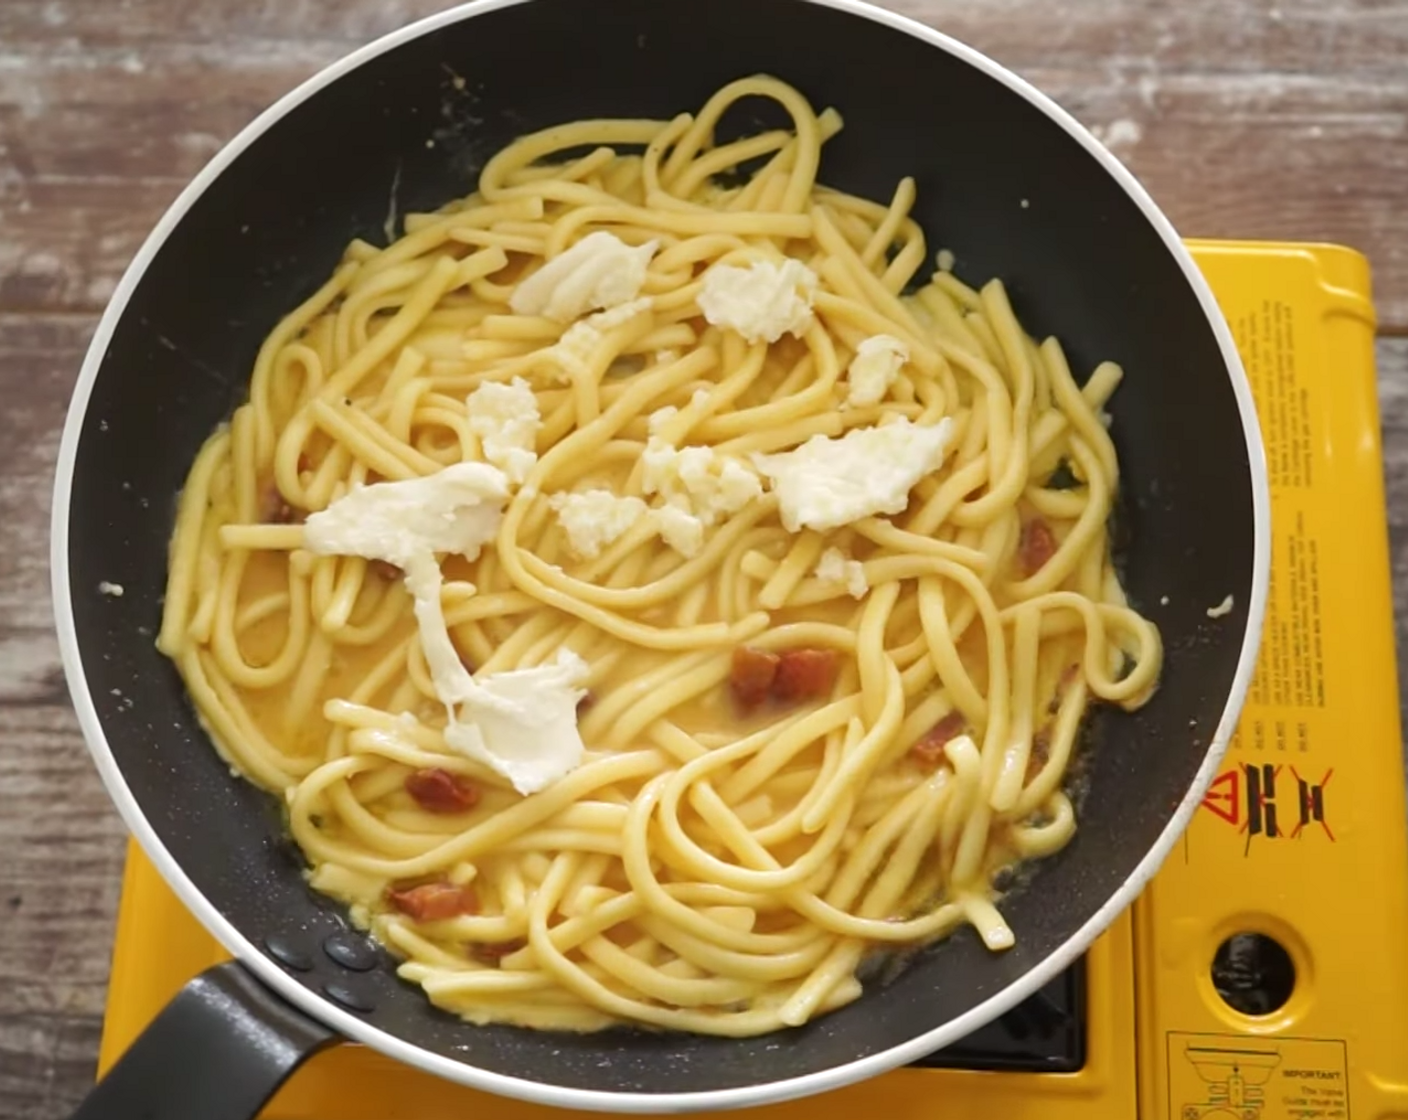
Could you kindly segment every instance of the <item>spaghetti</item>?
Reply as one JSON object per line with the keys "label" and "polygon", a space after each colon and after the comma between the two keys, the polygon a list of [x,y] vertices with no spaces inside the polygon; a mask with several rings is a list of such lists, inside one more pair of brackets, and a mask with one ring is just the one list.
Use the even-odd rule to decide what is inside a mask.
{"label": "spaghetti", "polygon": [[[730,83],[697,112],[666,120],[584,120],[528,135],[493,157],[469,198],[405,219],[405,233],[385,248],[354,240],[330,280],[270,333],[253,370],[249,400],[203,446],[180,497],[159,646],[177,665],[214,743],[241,775],[283,796],[314,887],[346,902],[436,1004],[474,1021],[584,1030],[619,1022],[740,1037],[800,1024],[856,998],[866,955],[931,942],[968,923],[994,951],[1012,944],[993,881],[1005,868],[1061,849],[1077,827],[1064,784],[1084,712],[1096,700],[1136,708],[1156,687],[1162,657],[1157,629],[1126,603],[1106,533],[1119,467],[1103,410],[1122,373],[1107,362],[1078,386],[1056,341],[1028,338],[996,280],[975,291],[943,269],[917,282],[928,255],[906,178],[886,206],[819,185],[821,148],[843,122],[764,76]],[[514,770],[467,706],[505,680],[540,681],[546,707],[551,673],[577,752],[547,777],[526,778],[543,743],[520,736]],[[414,550],[329,544],[331,518],[374,538],[371,496],[399,494],[401,513],[426,519],[428,489],[453,478],[495,496],[482,517],[448,506],[441,521],[474,532]],[[750,96],[777,101],[793,127],[716,143],[720,117]]]}

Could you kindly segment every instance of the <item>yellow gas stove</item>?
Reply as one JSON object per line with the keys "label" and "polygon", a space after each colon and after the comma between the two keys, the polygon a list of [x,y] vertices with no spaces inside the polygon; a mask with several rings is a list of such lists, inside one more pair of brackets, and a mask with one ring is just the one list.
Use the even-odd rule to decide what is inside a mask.
{"label": "yellow gas stove", "polygon": [[[1235,332],[1253,385],[1267,444],[1272,491],[1273,577],[1261,661],[1237,735],[1201,811],[1151,887],[1066,977],[976,1037],[936,1058],[949,1069],[912,1067],[820,1097],[751,1111],[756,1120],[823,1120],[882,1115],[894,1120],[992,1115],[1009,1120],[1355,1120],[1408,1115],[1408,850],[1368,271],[1359,255],[1329,246],[1202,242],[1191,245]],[[184,982],[224,956],[133,846],[127,864],[100,1065],[105,1071]],[[536,1120],[575,1115],[490,1097],[440,1081],[358,1046],[323,1051],[296,1074],[267,1108],[266,1120],[461,1120],[466,1116]]]}

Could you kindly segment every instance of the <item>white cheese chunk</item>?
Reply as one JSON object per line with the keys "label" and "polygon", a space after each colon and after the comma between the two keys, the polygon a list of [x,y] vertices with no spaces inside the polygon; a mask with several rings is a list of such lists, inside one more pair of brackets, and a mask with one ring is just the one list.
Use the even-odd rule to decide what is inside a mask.
{"label": "white cheese chunk", "polygon": [[578,558],[591,559],[599,555],[602,549],[616,540],[648,513],[646,503],[638,497],[617,495],[608,490],[599,488],[573,493],[558,493],[549,498],[550,506],[557,512],[559,523],[567,535],[570,548]]}
{"label": "white cheese chunk", "polygon": [[882,334],[870,337],[861,342],[853,359],[848,368],[848,391],[847,404],[852,407],[865,407],[877,404],[883,399],[910,356],[908,347],[902,340]]}
{"label": "white cheese chunk", "polygon": [[696,508],[716,517],[736,512],[749,502],[762,495],[762,484],[758,476],[738,459],[730,457],[719,457],[720,463],[717,474],[708,476],[708,484],[702,496],[692,488],[690,492]]}
{"label": "white cheese chunk", "polygon": [[679,410],[675,405],[661,407],[650,414],[647,421],[648,432],[652,436],[656,436],[665,425],[678,414]]}
{"label": "white cheese chunk", "polygon": [[474,678],[464,666],[450,638],[441,600],[443,578],[436,552],[459,553],[473,560],[497,532],[508,495],[508,480],[501,470],[484,463],[461,463],[426,477],[359,488],[310,517],[305,526],[305,546],[315,552],[383,560],[403,568],[433,686],[449,717],[444,736],[448,746],[478,760],[509,780],[522,795],[544,789],[580,764],[584,748],[577,728],[576,709],[588,668],[578,655],[563,649],[555,664]]}
{"label": "white cheese chunk", "polygon": [[555,357],[560,368],[558,381],[569,381],[576,377],[587,377],[587,364],[602,339],[602,335],[589,318],[575,323],[565,332],[548,353]]}
{"label": "white cheese chunk", "polygon": [[556,357],[564,375],[563,380],[587,376],[587,364],[606,332],[622,324],[653,305],[651,298],[644,297],[595,314],[575,323],[565,331],[551,351]]}
{"label": "white cheese chunk", "polygon": [[642,489],[647,494],[662,494],[669,496],[685,491],[685,475],[693,479],[696,485],[702,485],[701,479],[707,475],[716,455],[711,448],[701,446],[697,447],[675,448],[657,436],[651,436],[641,456],[642,476]]}
{"label": "white cheese chunk", "polygon": [[449,634],[441,599],[443,580],[441,569],[433,555],[423,552],[411,558],[405,567],[405,583],[413,598],[413,605],[426,662],[436,694],[447,709],[452,726],[459,719],[456,707],[475,691],[473,679],[461,660]]}
{"label": "white cheese chunk", "polygon": [[569,649],[562,649],[555,662],[531,668],[494,673],[474,681],[475,691],[465,698],[459,721],[453,721],[444,733],[447,744],[468,756],[480,760],[508,779],[519,793],[526,795],[545,789],[581,764],[584,747],[577,725],[577,706],[585,694],[581,686],[589,673],[586,661]]}
{"label": "white cheese chunk", "polygon": [[541,418],[535,395],[526,380],[516,376],[510,383],[486,382],[469,395],[466,402],[469,429],[480,441],[486,460],[503,472],[510,482],[522,483],[537,460],[536,437],[541,425]]}
{"label": "white cheese chunk", "polygon": [[[721,518],[735,512],[763,494],[762,484],[757,474],[738,458],[718,454],[713,448],[705,446],[674,447],[652,434],[641,457],[643,492],[663,497],[664,505],[652,512],[657,529],[668,545],[685,556],[696,556],[702,546],[704,532]],[[668,408],[657,411],[650,419],[656,429],[676,413]]]}
{"label": "white cheese chunk", "polygon": [[651,436],[642,455],[642,490],[648,494],[658,494],[684,505],[709,526],[720,517],[731,514],[762,494],[762,485],[757,475],[738,458],[719,454],[707,446],[672,447],[657,436]]}
{"label": "white cheese chunk", "polygon": [[781,266],[769,261],[759,261],[746,268],[715,264],[705,275],[697,302],[704,317],[712,325],[734,330],[750,343],[760,341],[775,342],[787,333],[800,337],[813,323],[812,303],[818,282],[816,274],[798,260],[788,258]]}
{"label": "white cheese chunk", "polygon": [[651,516],[657,530],[666,544],[685,557],[692,558],[700,552],[703,546],[705,524],[703,520],[679,505],[668,504],[651,512]]}
{"label": "white cheese chunk", "polygon": [[905,416],[885,425],[852,429],[840,437],[815,436],[790,452],[752,457],[757,468],[772,481],[784,527],[795,533],[805,527],[825,532],[876,514],[897,514],[906,507],[910,490],[921,478],[939,466],[951,440],[952,421],[947,417],[932,425],[915,425]]}
{"label": "white cheese chunk", "polygon": [[827,582],[842,584],[846,587],[848,594],[857,599],[863,598],[869,590],[869,586],[862,562],[847,557],[840,549],[832,547],[826,550],[820,558],[815,571],[818,578]]}
{"label": "white cheese chunk", "polygon": [[608,231],[599,231],[589,234],[570,248],[548,261],[537,271],[518,284],[510,300],[510,308],[518,314],[547,316],[560,322],[570,322],[593,310],[610,309],[636,299],[644,283],[649,263],[659,243],[655,241],[633,248]]}
{"label": "white cheese chunk", "polygon": [[405,568],[412,556],[440,552],[461,554],[472,560],[497,531],[508,494],[508,479],[497,467],[482,463],[460,463],[425,477],[359,487],[307,519],[304,531],[305,546],[315,553],[358,556],[383,561]]}
{"label": "white cheese chunk", "polygon": [[591,317],[588,321],[598,332],[608,331],[627,322],[639,314],[652,308],[653,300],[649,297],[640,297],[599,312]]}

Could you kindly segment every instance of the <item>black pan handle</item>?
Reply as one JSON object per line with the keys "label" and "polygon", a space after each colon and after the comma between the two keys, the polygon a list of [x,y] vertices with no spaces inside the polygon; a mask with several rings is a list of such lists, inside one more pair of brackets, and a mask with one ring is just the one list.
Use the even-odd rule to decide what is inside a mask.
{"label": "black pan handle", "polygon": [[339,1038],[334,1031],[298,1010],[258,982],[242,965],[229,961],[211,968],[190,981],[136,1040],[73,1114],[72,1120],[254,1120],[263,1105],[307,1058]]}

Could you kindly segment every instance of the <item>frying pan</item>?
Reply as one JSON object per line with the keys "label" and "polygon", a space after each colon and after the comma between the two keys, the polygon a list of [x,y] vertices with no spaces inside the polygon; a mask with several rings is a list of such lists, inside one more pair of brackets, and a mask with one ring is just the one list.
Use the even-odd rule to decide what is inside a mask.
{"label": "frying pan", "polygon": [[[164,216],[115,292],[83,367],[63,436],[53,514],[53,574],[59,636],[73,700],[94,759],[126,823],[187,906],[237,959],[189,985],[80,1108],[79,1117],[247,1117],[308,1054],[336,1040],[356,1040],[453,1081],[546,1104],[634,1113],[734,1107],[793,1098],[871,1076],[954,1042],[1014,1006],[1063,971],[1139,892],[1188,823],[1228,741],[1253,668],[1267,586],[1269,506],[1265,467],[1250,393],[1224,319],[1169,224],[1129,173],[1049,99],[974,51],[904,18],[846,0],[490,0],[446,12],[386,37],[324,71],[260,116],[211,162]],[[845,115],[846,129],[826,147],[822,175],[830,185],[880,200],[908,173],[919,180],[918,217],[934,248],[949,247],[967,278],[1002,277],[1028,330],[1059,335],[1078,371],[1112,358],[1128,371],[1111,407],[1123,478],[1118,524],[1124,577],[1133,602],[1157,621],[1167,646],[1160,691],[1136,714],[1097,710],[1081,751],[1079,833],[1004,904],[1017,946],[994,955],[967,931],[920,953],[898,977],[806,1027],[746,1041],[619,1029],[581,1036],[461,1023],[395,976],[393,959],[355,934],[340,907],[308,889],[275,799],[233,775],[210,747],[174,669],[154,648],[176,495],[201,441],[244,397],[257,346],[278,318],[320,284],[353,236],[384,242],[389,219],[466,194],[486,156],[525,131],[585,116],[671,117],[739,75],[770,71]],[[783,125],[763,107],[730,115],[737,132]],[[1210,620],[1206,609],[1232,595],[1231,614]]]}

